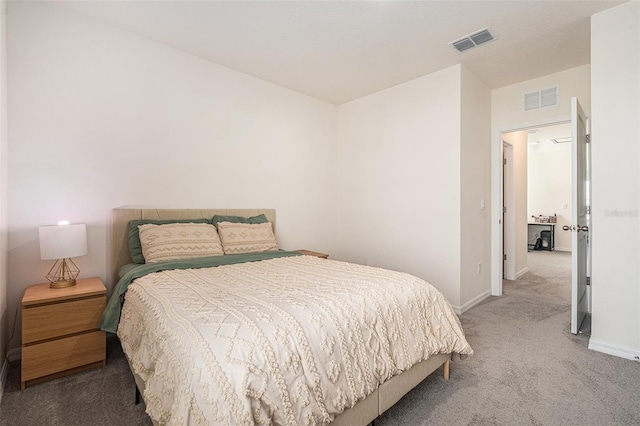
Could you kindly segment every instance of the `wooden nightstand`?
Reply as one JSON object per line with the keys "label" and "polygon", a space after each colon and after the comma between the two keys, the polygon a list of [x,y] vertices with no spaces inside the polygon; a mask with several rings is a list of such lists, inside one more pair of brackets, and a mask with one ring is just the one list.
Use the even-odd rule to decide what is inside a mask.
{"label": "wooden nightstand", "polygon": [[301,249],[303,250],[296,250],[294,251],[303,255],[315,256],[321,258],[326,259],[330,256],[327,254],[307,250]]}
{"label": "wooden nightstand", "polygon": [[95,367],[104,367],[106,363],[106,334],[98,329],[99,321],[106,304],[106,289],[100,278],[78,279],[75,286],[59,289],[51,289],[47,283],[33,285],[27,288],[22,300],[22,339],[21,390],[28,386]]}

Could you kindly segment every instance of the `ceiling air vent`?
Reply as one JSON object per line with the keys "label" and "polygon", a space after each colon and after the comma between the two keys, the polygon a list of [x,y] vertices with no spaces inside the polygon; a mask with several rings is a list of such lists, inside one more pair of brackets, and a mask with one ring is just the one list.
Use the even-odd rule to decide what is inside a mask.
{"label": "ceiling air vent", "polygon": [[544,108],[552,107],[557,105],[558,95],[557,90],[557,86],[537,91],[526,93],[524,95],[524,110],[529,111]]}
{"label": "ceiling air vent", "polygon": [[556,144],[568,143],[571,142],[572,138],[570,137],[560,137],[562,138],[557,138],[551,139],[552,142]]}
{"label": "ceiling air vent", "polygon": [[481,44],[494,40],[494,36],[490,33],[489,29],[490,27],[486,28],[471,34],[454,41],[450,42],[449,45],[457,51],[462,52],[475,47]]}

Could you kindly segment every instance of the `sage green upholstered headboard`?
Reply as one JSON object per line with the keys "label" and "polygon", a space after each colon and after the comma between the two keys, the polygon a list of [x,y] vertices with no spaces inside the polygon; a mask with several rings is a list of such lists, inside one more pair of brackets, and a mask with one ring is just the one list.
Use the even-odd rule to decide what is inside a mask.
{"label": "sage green upholstered headboard", "polygon": [[273,225],[275,233],[275,224],[276,214],[275,209],[164,209],[130,208],[123,207],[112,210],[111,219],[110,275],[112,287],[118,282],[118,271],[124,265],[132,262],[128,244],[128,227],[129,221],[139,219],[167,220],[176,219],[198,219],[202,218],[211,219],[214,215],[237,216],[249,217],[264,214]]}

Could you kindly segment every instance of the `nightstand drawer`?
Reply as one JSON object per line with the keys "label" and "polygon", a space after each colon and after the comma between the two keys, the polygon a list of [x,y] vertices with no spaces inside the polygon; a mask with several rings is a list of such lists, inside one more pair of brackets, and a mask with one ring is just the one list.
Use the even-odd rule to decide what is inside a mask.
{"label": "nightstand drawer", "polygon": [[22,338],[23,344],[49,339],[85,331],[98,329],[99,321],[106,304],[106,298],[102,296],[90,298],[30,307],[23,309],[23,331]]}
{"label": "nightstand drawer", "polygon": [[101,330],[82,334],[23,347],[22,352],[21,381],[24,382],[47,375],[105,360],[106,348],[106,334]]}

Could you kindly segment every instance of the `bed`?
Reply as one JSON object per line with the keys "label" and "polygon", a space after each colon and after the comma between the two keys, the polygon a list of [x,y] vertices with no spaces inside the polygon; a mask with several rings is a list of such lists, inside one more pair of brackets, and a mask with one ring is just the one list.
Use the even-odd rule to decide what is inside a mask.
{"label": "bed", "polygon": [[118,208],[111,212],[111,282],[115,284],[109,304],[119,306],[103,316],[102,329],[117,333],[153,424],[309,424],[368,425],[429,375],[441,367],[447,380],[451,353],[472,354],[458,321],[449,304],[436,289],[416,277],[396,272],[280,251],[172,261],[128,267],[133,262],[129,247],[129,222],[133,220],[190,220],[211,218],[215,215],[249,217],[264,215],[275,231],[275,209],[154,209]]}

